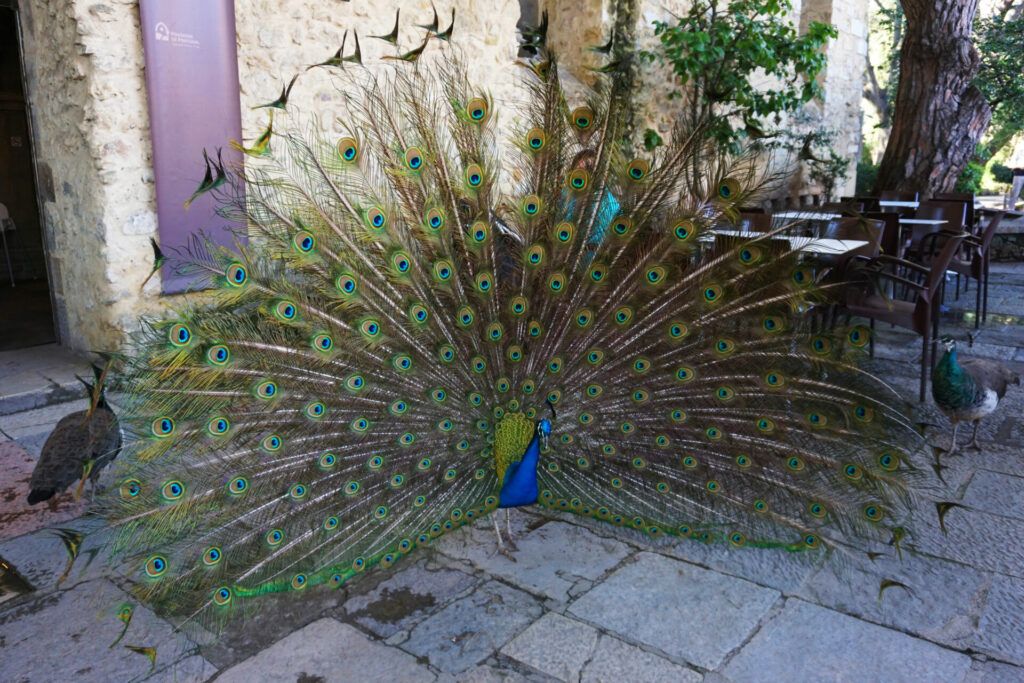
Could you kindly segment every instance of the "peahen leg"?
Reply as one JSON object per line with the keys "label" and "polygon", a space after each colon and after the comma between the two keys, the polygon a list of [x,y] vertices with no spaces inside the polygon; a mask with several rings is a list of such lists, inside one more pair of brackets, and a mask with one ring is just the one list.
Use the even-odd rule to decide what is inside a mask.
{"label": "peahen leg", "polygon": [[947,455],[952,455],[956,452],[957,446],[957,433],[959,424],[958,421],[953,421],[953,430],[950,449],[948,450]]}
{"label": "peahen leg", "polygon": [[980,451],[981,447],[977,440],[978,436],[978,432],[980,425],[980,420],[974,420],[974,427],[972,439],[970,443],[967,447],[968,449]]}

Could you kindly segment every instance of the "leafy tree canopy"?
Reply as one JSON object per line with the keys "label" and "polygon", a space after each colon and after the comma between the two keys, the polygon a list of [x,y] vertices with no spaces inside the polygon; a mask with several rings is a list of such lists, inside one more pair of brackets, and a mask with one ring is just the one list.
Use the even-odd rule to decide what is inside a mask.
{"label": "leafy tree canopy", "polygon": [[804,35],[800,35],[791,20],[792,4],[787,0],[695,0],[690,9],[673,23],[655,21],[655,33],[661,44],[661,51],[644,51],[641,56],[649,61],[670,64],[681,85],[669,97],[684,99],[688,113],[696,119],[714,116],[711,134],[724,148],[737,148],[744,138],[755,139],[771,134],[765,129],[780,124],[782,113],[793,112],[823,93],[817,77],[825,66],[827,58],[821,49],[838,34],[834,27],[820,22],[810,22]]}

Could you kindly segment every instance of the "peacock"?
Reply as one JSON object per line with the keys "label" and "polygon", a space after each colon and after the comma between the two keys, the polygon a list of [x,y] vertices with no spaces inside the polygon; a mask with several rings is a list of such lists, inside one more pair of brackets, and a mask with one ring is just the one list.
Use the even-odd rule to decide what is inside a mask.
{"label": "peacock", "polygon": [[47,438],[42,448],[39,459],[31,475],[27,502],[32,505],[49,500],[55,506],[57,496],[74,483],[79,481],[78,493],[87,479],[92,483],[93,493],[101,470],[112,462],[120,451],[122,439],[117,416],[106,400],[105,385],[110,365],[109,361],[105,369],[93,364],[94,382],[78,378],[85,388],[90,402],[89,409],[74,412],[62,418]]}
{"label": "peacock", "polygon": [[275,125],[212,192],[222,203],[221,213],[248,226],[230,249],[198,237],[178,264],[209,291],[162,318],[145,320],[118,375],[130,438],[102,512],[117,533],[112,552],[137,581],[138,597],[179,614],[214,620],[260,604],[260,596],[336,588],[375,569],[384,569],[464,525],[490,517],[503,545],[496,511],[530,505],[591,518],[657,539],[848,554],[905,537],[922,473],[913,463],[924,445],[896,392],[855,364],[870,337],[861,325],[815,333],[806,315],[825,299],[814,264],[775,240],[741,241],[712,233],[760,188],[753,156],[722,156],[694,124],[680,124],[669,143],[650,154],[632,155],[624,122],[632,103],[614,69],[603,75],[588,101],[568,101],[550,52],[528,61],[518,104],[504,107],[468,82],[462,60],[447,46],[443,53],[377,70],[339,66],[343,134],[330,138],[319,126]]}
{"label": "peacock", "polygon": [[966,448],[980,450],[977,438],[981,420],[994,412],[1005,395],[1010,385],[1020,384],[1020,378],[1016,373],[997,361],[979,358],[959,359],[955,340],[948,337],[943,340],[945,352],[934,370],[932,377],[932,393],[937,406],[950,418],[953,428],[950,447],[946,454],[954,454],[957,449],[957,433],[960,422],[973,422],[974,428],[971,442]]}

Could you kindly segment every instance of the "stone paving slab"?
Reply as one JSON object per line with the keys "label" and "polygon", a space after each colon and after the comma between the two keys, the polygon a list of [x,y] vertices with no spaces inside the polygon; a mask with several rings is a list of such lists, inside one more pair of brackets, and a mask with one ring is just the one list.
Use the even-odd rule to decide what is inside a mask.
{"label": "stone paving slab", "polygon": [[0,353],[0,377],[4,377],[4,391],[0,398],[0,415],[5,415],[51,404],[80,398],[85,389],[76,378],[76,374],[89,378],[92,374],[88,360],[82,355],[68,348],[53,344]]}
{"label": "stone paving slab", "polygon": [[[987,653],[1001,660],[1024,666],[1024,580],[995,576],[990,590],[985,610],[980,617],[977,636],[973,644],[974,649]],[[1020,542],[1019,535],[1013,542]]]}
{"label": "stone paving slab", "polygon": [[[983,608],[991,577],[969,567],[941,560],[904,553],[903,561],[894,556],[880,557],[873,561],[865,557],[834,557],[799,591],[802,597],[817,604],[878,623],[922,636],[934,641],[959,648],[966,648],[974,637],[978,618]],[[887,588],[878,599],[882,579],[890,579],[908,585],[909,591],[896,586]]]}
{"label": "stone paving slab", "polygon": [[790,599],[780,614],[763,626],[721,672],[732,683],[752,681],[784,681],[788,683],[840,681],[899,683],[947,681],[961,681],[973,663],[969,657],[922,640],[795,599]]}
{"label": "stone paving slab", "polygon": [[674,683],[697,683],[703,679],[699,673],[612,637],[603,634],[597,644],[595,654],[582,671],[580,683],[613,683],[623,681],[639,683],[645,682],[670,681]]}
{"label": "stone paving slab", "polygon": [[207,634],[199,634],[194,638],[202,643],[204,656],[219,669],[225,669],[266,650],[283,638],[288,637],[314,622],[330,616],[333,610],[337,609],[345,597],[344,591],[318,587],[301,593],[281,593],[261,597],[259,609],[241,618],[228,621],[216,638]]}
{"label": "stone paving slab", "polygon": [[346,601],[340,611],[364,628],[383,638],[387,638],[402,630],[408,630],[427,615],[478,584],[480,579],[461,571],[447,568],[427,569],[425,559],[398,571],[366,593],[354,595]]}
{"label": "stone paving slab", "polygon": [[468,596],[454,602],[415,626],[401,648],[417,656],[428,659],[432,665],[445,672],[459,673],[481,662],[504,645],[534,620],[541,616],[542,608],[529,594],[496,581],[490,581]]}
{"label": "stone paving slab", "polygon": [[[980,469],[972,477],[962,502],[976,509],[995,514],[1024,520],[1024,478]],[[1019,458],[1024,462],[1024,454]]]}
{"label": "stone paving slab", "polygon": [[89,484],[82,499],[76,500],[72,490],[56,495],[54,500],[30,506],[27,501],[32,473],[36,463],[36,457],[30,454],[19,443],[0,438],[0,472],[4,473],[0,481],[0,539],[10,538],[34,531],[47,526],[56,525],[82,515],[88,504]]}
{"label": "stone paving slab", "polygon": [[1024,669],[1003,663],[991,661],[986,662],[974,661],[973,666],[962,683],[1019,683],[1024,682]]}
{"label": "stone paving slab", "polygon": [[392,683],[434,681],[437,677],[431,670],[417,662],[415,658],[400,650],[374,641],[350,625],[343,624],[331,618],[322,618],[296,631],[250,658],[226,670],[216,679],[218,683],[251,683],[255,681],[300,681],[308,683],[349,683],[353,681],[388,681]]}
{"label": "stone paving slab", "polygon": [[218,670],[200,655],[191,655],[163,669],[159,670],[151,676],[145,679],[146,683],[182,683],[206,681],[212,679]]}
{"label": "stone paving slab", "polygon": [[591,626],[556,613],[547,613],[501,649],[501,653],[561,680],[577,681],[583,668],[593,657],[600,633]]}
{"label": "stone paving slab", "polygon": [[498,553],[493,526],[485,521],[441,538],[435,546],[440,552],[454,558],[467,561],[493,575],[498,576],[518,586],[561,602],[568,601],[572,587],[582,580],[592,581],[599,578],[633,552],[625,543],[599,536],[579,526],[559,521],[549,521],[530,531],[526,531],[526,522],[544,519],[513,511],[513,528],[518,548],[513,554],[514,561]]}
{"label": "stone paving slab", "polygon": [[942,457],[943,464],[962,463],[965,468],[982,469],[998,473],[1003,473],[1018,477],[1024,477],[1024,440],[1018,445],[1004,445],[992,443],[984,443],[982,452],[966,452],[961,456],[955,455],[948,458]]}
{"label": "stone paving slab", "polygon": [[[38,592],[48,592],[57,588],[57,582],[67,567],[68,558],[62,541],[49,527],[34,532],[0,542],[0,555],[13,565],[22,576],[32,584]],[[103,522],[96,518],[80,518],[59,524],[60,528],[76,531],[84,536],[78,557],[60,588],[67,589],[84,580],[97,578],[110,571],[105,561],[104,547],[110,537],[110,533],[103,530]]]}
{"label": "stone paving slab", "polygon": [[[962,496],[975,475],[983,470],[1000,475],[1004,474],[1020,478],[1024,477],[1024,459],[1021,455],[1022,449],[1015,447],[986,442],[981,452],[967,452],[950,456],[940,455],[940,461],[943,467],[942,477],[947,484],[949,490],[954,492],[952,500]],[[933,433],[929,435],[932,443],[944,447],[948,446],[948,435],[943,435],[939,441]]]}
{"label": "stone paving slab", "polygon": [[651,646],[673,657],[712,670],[721,665],[728,653],[745,641],[780,597],[777,591],[652,553],[639,554],[636,561],[621,568],[571,605],[568,611],[573,615],[631,641]]}
{"label": "stone paving slab", "polygon": [[437,679],[438,683],[551,683],[554,679],[542,674],[536,673],[525,674],[514,670],[487,665],[482,665],[467,670],[457,675],[442,672]]}
{"label": "stone paving slab", "polygon": [[919,525],[915,530],[915,547],[926,554],[948,559],[978,568],[1024,578],[1024,543],[1020,543],[1021,525],[1020,520],[969,509],[956,508],[949,511],[945,518],[946,535],[936,525]]}
{"label": "stone paving slab", "polygon": [[29,601],[20,600],[15,604],[0,610],[0,659],[3,663],[3,680],[17,683],[66,681],[107,683],[111,681],[132,680],[147,676],[150,670],[150,662],[143,656],[127,650],[124,645],[157,646],[157,671],[196,652],[195,645],[148,609],[137,605],[127,635],[117,647],[109,648],[123,628],[116,611],[124,602],[134,602],[128,595],[105,579],[81,583],[69,590],[46,594]]}
{"label": "stone paving slab", "polygon": [[698,683],[703,677],[698,673],[610,636],[602,634],[591,626],[556,613],[547,613],[504,647],[501,653],[561,681],[602,682],[625,681],[675,681],[681,683]]}
{"label": "stone paving slab", "polygon": [[775,549],[749,548],[736,549],[726,545],[708,544],[696,541],[672,542],[660,551],[691,563],[702,565],[721,572],[743,578],[757,584],[775,589],[787,594],[795,593],[823,561],[824,555],[820,553],[793,553]]}

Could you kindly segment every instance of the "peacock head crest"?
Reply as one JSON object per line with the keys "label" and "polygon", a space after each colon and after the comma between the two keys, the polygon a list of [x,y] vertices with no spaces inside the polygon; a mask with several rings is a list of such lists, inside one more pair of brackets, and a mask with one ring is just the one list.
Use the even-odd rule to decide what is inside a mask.
{"label": "peacock head crest", "polygon": [[951,336],[945,336],[940,339],[944,348],[947,353],[953,353],[956,349],[956,342]]}

